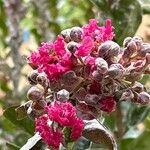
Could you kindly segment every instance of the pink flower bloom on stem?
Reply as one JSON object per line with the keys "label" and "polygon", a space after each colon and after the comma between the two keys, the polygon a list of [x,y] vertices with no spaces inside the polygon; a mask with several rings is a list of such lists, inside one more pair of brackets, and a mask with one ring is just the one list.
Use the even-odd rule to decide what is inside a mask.
{"label": "pink flower bloom on stem", "polygon": [[100,107],[101,110],[109,113],[115,110],[116,106],[116,102],[113,96],[109,96],[105,97],[101,99],[100,99],[99,103]]}
{"label": "pink flower bloom on stem", "polygon": [[57,38],[58,39],[54,42],[53,47],[57,55],[63,56],[66,52],[65,48],[64,41],[63,37],[59,35]]}
{"label": "pink flower bloom on stem", "polygon": [[82,41],[81,44],[75,53],[75,55],[83,57],[89,55],[94,45],[94,42],[90,36],[85,36]]}
{"label": "pink flower bloom on stem", "polygon": [[82,27],[84,35],[85,36],[92,36],[92,35],[95,31],[96,30],[98,29],[98,24],[97,26],[98,21],[95,19],[90,19],[89,22],[89,24],[85,25]]}
{"label": "pink flower bloom on stem", "polygon": [[38,69],[39,72],[45,72],[48,76],[50,80],[55,80],[59,78],[62,74],[69,70],[73,67],[73,63],[71,59],[71,54],[65,50],[65,47],[63,38],[60,36],[58,36],[56,41],[53,43],[45,42],[47,43],[42,43],[42,46],[37,49],[37,52],[33,52],[29,58],[29,64],[33,67],[37,69]]}
{"label": "pink flower bloom on stem", "polygon": [[61,130],[58,129],[54,130],[49,124],[50,121],[47,115],[46,114],[42,116],[41,116],[35,120],[36,132],[39,132],[40,135],[45,142],[46,143],[51,147],[55,149],[58,149],[60,144],[61,142],[62,144],[63,138],[63,132],[62,134]]}
{"label": "pink flower bloom on stem", "polygon": [[72,129],[71,136],[72,139],[75,140],[82,136],[82,131],[84,127],[84,124],[82,120],[81,119],[77,119],[75,124]]}
{"label": "pink flower bloom on stem", "polygon": [[53,104],[46,107],[46,111],[48,112],[48,117],[49,115],[50,120],[54,121],[61,125],[63,127],[68,127],[72,129],[71,137],[74,139],[76,139],[80,137],[82,133],[82,131],[84,127],[84,123],[82,119],[78,118],[76,114],[76,110],[74,106],[70,103],[68,102],[62,103],[58,101],[54,102]]}
{"label": "pink flower bloom on stem", "polygon": [[113,27],[111,24],[111,20],[109,19],[106,20],[106,25],[104,26],[98,26],[98,21],[94,19],[90,19],[89,24],[88,24],[84,26],[83,27],[83,37],[88,36],[89,36],[95,40],[99,42],[104,42],[108,40],[112,40],[114,36]]}

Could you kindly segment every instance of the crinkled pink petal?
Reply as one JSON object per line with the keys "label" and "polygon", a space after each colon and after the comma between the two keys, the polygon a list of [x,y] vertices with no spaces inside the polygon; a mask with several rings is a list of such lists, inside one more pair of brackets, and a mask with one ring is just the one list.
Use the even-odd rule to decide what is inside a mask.
{"label": "crinkled pink petal", "polygon": [[55,130],[55,132],[52,128],[52,126],[49,126],[48,122],[50,121],[48,117],[49,116],[45,114],[43,115],[38,118],[36,118],[35,123],[36,132],[39,132],[40,135],[45,142],[46,143],[51,147],[55,149],[58,149],[61,142],[62,143],[63,141],[63,135],[62,131],[61,131],[58,129]]}
{"label": "crinkled pink petal", "polygon": [[75,55],[83,57],[89,55],[91,51],[94,46],[94,42],[90,36],[88,36],[84,37],[84,38],[81,43],[81,44],[77,50],[75,54]]}

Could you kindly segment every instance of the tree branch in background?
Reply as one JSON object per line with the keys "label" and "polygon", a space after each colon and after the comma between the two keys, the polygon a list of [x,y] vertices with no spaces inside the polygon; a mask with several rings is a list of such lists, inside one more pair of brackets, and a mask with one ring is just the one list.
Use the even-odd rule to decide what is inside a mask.
{"label": "tree branch in background", "polygon": [[23,17],[24,17],[26,9],[25,8],[23,5],[21,0],[6,0],[4,1],[5,5],[5,9],[8,19],[7,17],[8,22],[9,34],[9,45],[11,50],[10,53],[12,60],[14,64],[14,66],[11,70],[10,78],[11,78],[13,83],[15,96],[17,96],[19,93],[18,88],[19,78],[20,80],[21,69],[23,65],[22,57],[21,56],[19,52],[19,49],[22,43],[22,31],[19,25],[20,22]]}

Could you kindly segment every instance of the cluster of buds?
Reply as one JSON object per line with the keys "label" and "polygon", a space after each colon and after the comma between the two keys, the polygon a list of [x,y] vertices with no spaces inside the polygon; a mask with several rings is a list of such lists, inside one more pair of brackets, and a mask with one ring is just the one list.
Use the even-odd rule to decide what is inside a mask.
{"label": "cluster of buds", "polygon": [[[123,47],[120,47],[116,42],[112,41],[114,36],[113,27],[111,24],[111,20],[107,19],[105,26],[99,26],[97,21],[95,19],[91,19],[88,24],[87,24],[82,27],[75,27],[62,31],[61,33],[57,38],[55,42],[42,43],[41,47],[38,48],[36,52],[32,52],[30,57],[28,59],[29,64],[33,68],[33,72],[29,75],[28,79],[32,86],[28,93],[28,99],[32,101],[32,105],[31,107],[36,121],[36,131],[38,131],[45,142],[50,146],[57,149],[62,142],[64,144],[63,128],[67,128],[71,129],[71,133],[70,137],[75,140],[81,136],[84,124],[82,120],[89,120],[97,118],[101,115],[102,112],[110,113],[114,111],[118,102],[121,101],[127,101],[145,105],[150,103],[150,96],[146,91],[145,87],[138,81],[142,78],[143,74],[150,73],[150,44],[144,43],[140,37],[126,38],[123,43]],[[54,141],[50,141],[50,139],[57,139]]]}

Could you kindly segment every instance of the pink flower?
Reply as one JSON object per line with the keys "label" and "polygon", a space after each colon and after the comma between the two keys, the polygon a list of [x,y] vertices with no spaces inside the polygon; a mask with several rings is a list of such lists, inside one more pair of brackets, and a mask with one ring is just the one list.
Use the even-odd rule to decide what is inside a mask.
{"label": "pink flower", "polygon": [[95,19],[90,19],[89,22],[89,24],[85,25],[82,27],[84,34],[84,36],[92,36],[92,35],[95,31],[96,30],[98,29],[98,24],[97,26],[98,21]]}
{"label": "pink flower", "polygon": [[82,136],[82,131],[84,127],[84,124],[82,120],[81,119],[77,119],[75,124],[72,129],[71,136],[71,137],[73,140],[77,140],[78,138]]}
{"label": "pink flower", "polygon": [[48,117],[48,115],[44,114],[46,115],[41,116],[35,120],[36,132],[39,132],[40,135],[45,142],[46,143],[51,147],[55,149],[58,149],[61,142],[62,143],[63,141],[63,135],[62,131],[57,128],[55,131],[52,127],[53,126],[51,126],[48,124],[50,121]]}
{"label": "pink flower", "polygon": [[63,37],[59,35],[53,45],[53,47],[57,55],[62,56],[66,53],[64,41]]}
{"label": "pink flower", "polygon": [[108,96],[106,97],[105,97],[101,99],[100,100],[99,102],[100,108],[102,111],[109,112],[109,113],[115,110],[116,106],[116,102],[113,96]]}
{"label": "pink flower", "polygon": [[31,66],[37,69],[38,69],[39,72],[45,72],[51,81],[52,80],[57,80],[61,75],[67,71],[71,70],[72,66],[73,68],[73,63],[71,59],[71,53],[67,52],[65,49],[64,41],[62,37],[60,36],[58,36],[56,41],[53,43],[45,42],[47,43],[42,43],[42,46],[37,49],[37,52],[33,52],[29,58],[29,62]]}
{"label": "pink flower", "polygon": [[99,42],[104,42],[108,40],[112,40],[114,36],[113,27],[111,24],[111,20],[109,19],[106,20],[106,25],[104,26],[98,26],[98,21],[94,19],[90,19],[89,22],[90,23],[84,26],[83,27],[83,39],[85,36],[89,36],[95,40]]}
{"label": "pink flower", "polygon": [[83,57],[89,55],[94,45],[94,42],[90,36],[85,36],[82,41],[81,44],[75,53],[75,55]]}
{"label": "pink flower", "polygon": [[57,122],[58,123],[62,126],[73,126],[76,120],[76,111],[75,107],[73,107],[71,103],[68,102],[62,103],[58,101],[54,102],[53,104],[46,107],[46,111],[48,112],[49,118],[53,121]]}
{"label": "pink flower", "polygon": [[71,137],[72,139],[76,139],[80,137],[82,135],[82,131],[84,127],[84,123],[82,119],[78,118],[76,114],[76,110],[74,106],[71,103],[67,102],[62,103],[62,102],[57,101],[53,103],[53,104],[46,107],[46,111],[48,112],[48,117],[49,115],[50,120],[54,121],[61,125],[63,127],[68,127],[72,129]]}

